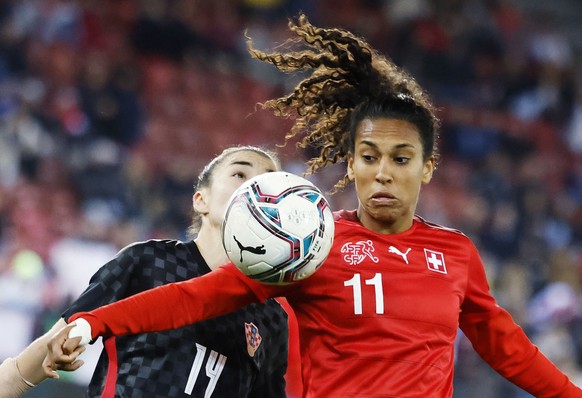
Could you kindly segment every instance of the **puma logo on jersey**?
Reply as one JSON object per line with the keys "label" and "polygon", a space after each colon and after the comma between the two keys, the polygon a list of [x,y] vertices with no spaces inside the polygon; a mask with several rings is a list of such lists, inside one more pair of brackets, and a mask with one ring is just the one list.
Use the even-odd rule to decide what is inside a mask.
{"label": "puma logo on jersey", "polygon": [[390,246],[388,250],[390,254],[391,253],[396,254],[402,257],[406,264],[409,264],[407,257],[408,254],[411,250],[411,248],[408,248],[403,254],[400,250],[393,246]]}
{"label": "puma logo on jersey", "polygon": [[266,250],[264,249],[264,245],[259,246],[255,247],[249,246],[244,246],[239,242],[235,236],[233,236],[233,237],[237,244],[239,248],[240,252],[240,262],[243,262],[243,251],[247,251],[254,254],[258,254],[261,255],[266,253]]}

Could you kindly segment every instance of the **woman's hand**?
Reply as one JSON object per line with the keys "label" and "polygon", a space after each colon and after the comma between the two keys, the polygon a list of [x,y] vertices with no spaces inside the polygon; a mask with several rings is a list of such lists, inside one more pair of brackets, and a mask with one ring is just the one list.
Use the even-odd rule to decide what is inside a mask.
{"label": "woman's hand", "polygon": [[42,364],[43,369],[47,377],[57,379],[60,377],[56,370],[71,371],[75,371],[83,365],[84,361],[77,359],[81,353],[85,351],[85,345],[80,345],[81,337],[77,337],[69,338],[69,331],[74,328],[76,324],[72,323],[63,328],[50,338],[47,344],[48,352]]}

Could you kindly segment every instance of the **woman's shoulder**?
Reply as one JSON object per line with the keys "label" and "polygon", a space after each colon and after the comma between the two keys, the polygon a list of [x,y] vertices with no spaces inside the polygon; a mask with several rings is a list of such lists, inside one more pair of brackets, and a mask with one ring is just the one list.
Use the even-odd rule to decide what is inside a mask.
{"label": "woman's shoulder", "polygon": [[466,237],[466,235],[460,230],[455,228],[449,227],[436,223],[427,220],[420,216],[416,215],[415,214],[414,221],[422,227],[435,231],[440,231],[444,233],[449,233]]}
{"label": "woman's shoulder", "polygon": [[124,252],[151,250],[159,249],[164,250],[174,250],[180,248],[185,248],[186,243],[179,240],[169,239],[147,239],[149,240],[138,241],[131,243],[124,247],[121,251]]}
{"label": "woman's shoulder", "polygon": [[425,231],[421,235],[425,237],[429,236],[435,239],[452,243],[454,242],[465,247],[474,247],[472,239],[461,230],[429,221],[417,215],[414,218],[416,226],[416,232],[421,231]]}
{"label": "woman's shoulder", "polygon": [[356,222],[358,221],[356,210],[350,210],[342,209],[333,212],[334,220],[336,221],[343,220],[347,221]]}

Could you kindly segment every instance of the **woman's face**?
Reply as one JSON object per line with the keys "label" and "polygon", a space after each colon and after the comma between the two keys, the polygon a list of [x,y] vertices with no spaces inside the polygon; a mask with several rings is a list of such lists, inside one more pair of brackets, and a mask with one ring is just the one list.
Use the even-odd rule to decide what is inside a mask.
{"label": "woman's face", "polygon": [[194,209],[199,213],[214,227],[220,227],[228,201],[236,189],[249,179],[261,174],[278,170],[277,165],[269,158],[256,152],[243,150],[232,154],[225,158],[222,163],[218,164],[214,170],[211,177],[211,182],[209,186],[201,189],[194,194]]}
{"label": "woman's face", "polygon": [[434,158],[423,159],[423,149],[418,128],[410,122],[388,118],[366,119],[359,124],[356,132],[354,153],[348,158],[348,177],[354,181],[358,200],[358,216],[361,223],[369,229],[379,233],[397,233],[405,231],[411,227],[422,184],[430,182],[434,169]]}

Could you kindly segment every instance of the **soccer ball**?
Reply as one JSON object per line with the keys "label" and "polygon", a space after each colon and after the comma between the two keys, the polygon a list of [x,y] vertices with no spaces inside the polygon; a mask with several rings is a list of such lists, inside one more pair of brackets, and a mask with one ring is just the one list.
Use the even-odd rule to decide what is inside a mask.
{"label": "soccer ball", "polygon": [[265,173],[248,180],[235,191],[229,200],[221,228],[223,245],[230,260],[246,275],[253,279],[269,284],[283,285],[302,280],[312,275],[321,265],[328,255],[332,245],[334,232],[334,220],[329,204],[319,189],[306,179],[290,173],[281,171]]}

